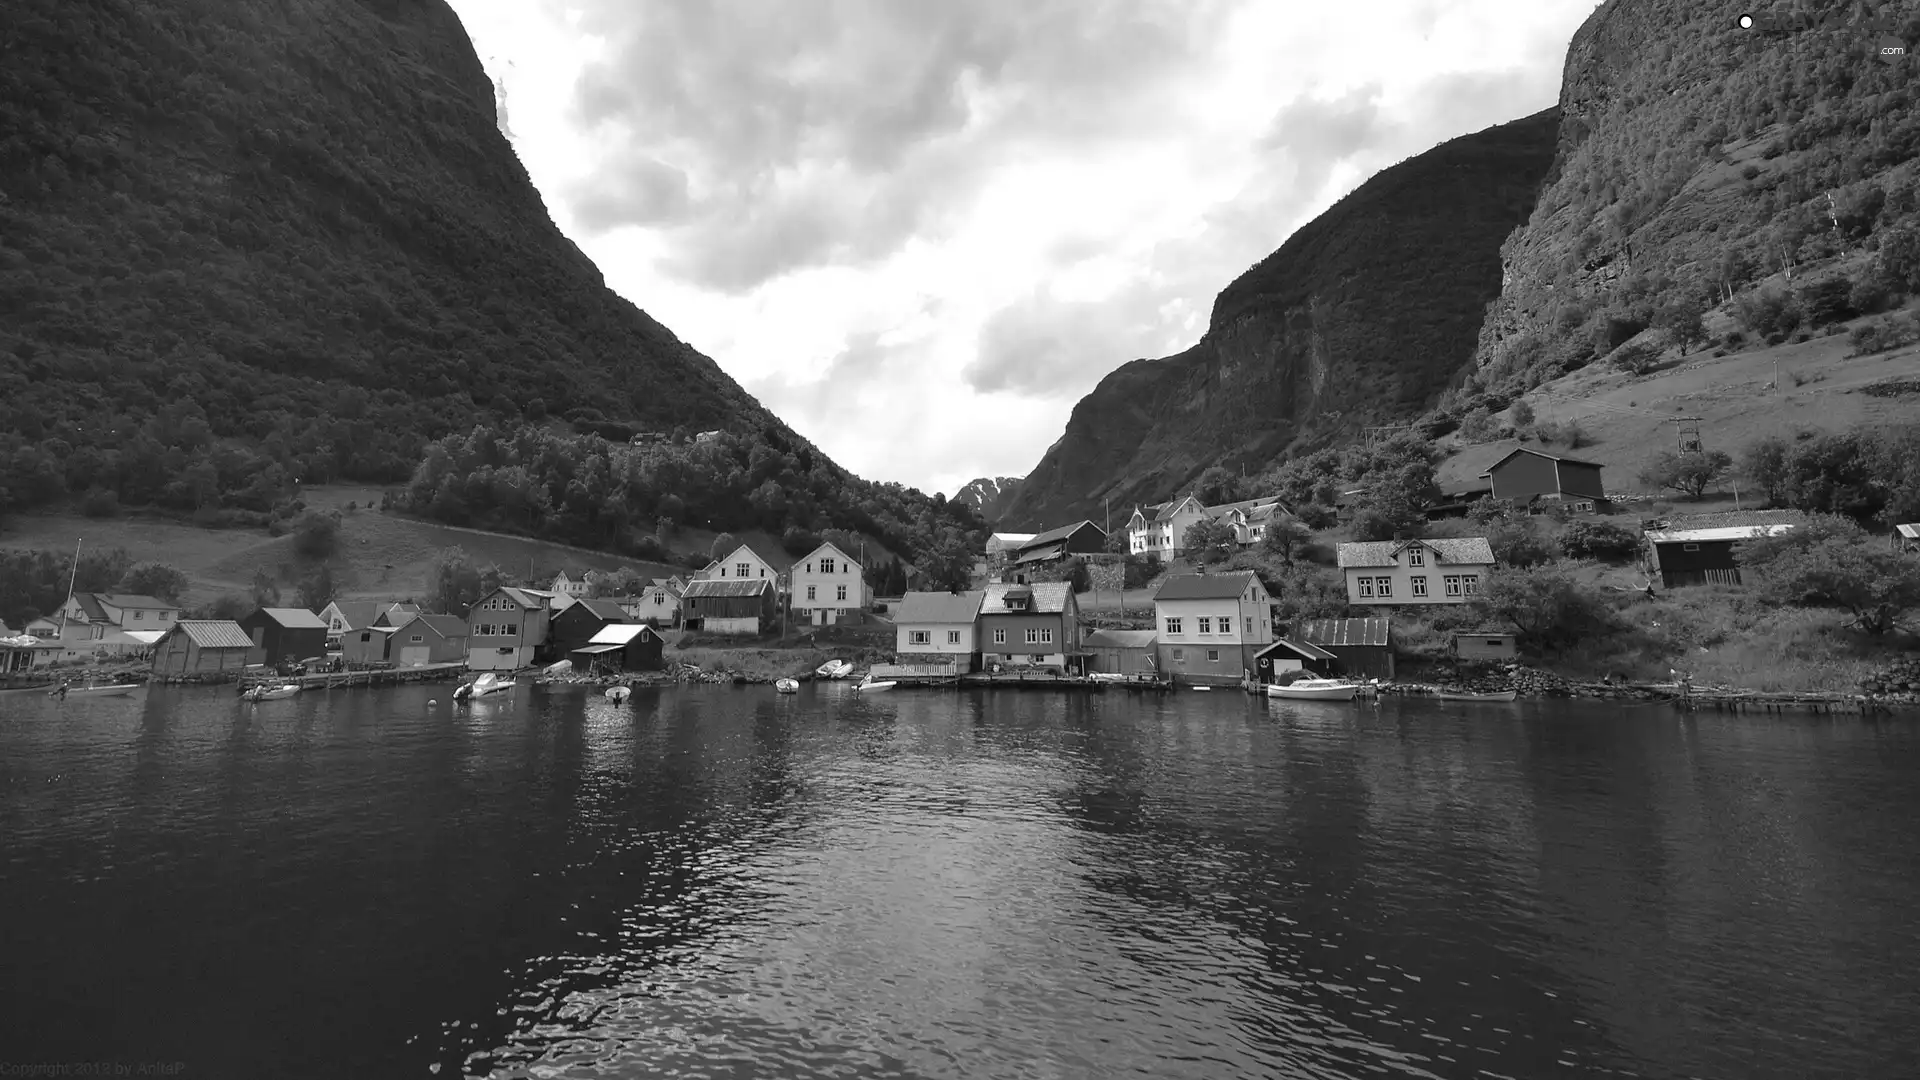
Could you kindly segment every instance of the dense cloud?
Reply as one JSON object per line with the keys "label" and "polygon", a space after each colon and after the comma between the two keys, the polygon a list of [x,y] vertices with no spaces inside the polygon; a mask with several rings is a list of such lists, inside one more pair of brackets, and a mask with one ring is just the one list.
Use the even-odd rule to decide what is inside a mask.
{"label": "dense cloud", "polygon": [[[833,3],[587,0],[580,28],[605,40],[604,54],[584,67],[574,92],[577,119],[620,149],[575,188],[570,201],[583,228],[600,233],[626,224],[666,228],[668,271],[696,285],[739,293],[793,270],[822,265],[858,265],[886,257],[912,236],[939,231],[945,215],[977,190],[991,169],[1039,144],[1098,142],[1173,122],[1160,88],[1201,63],[1227,9],[1223,3],[1174,0],[1104,3],[1069,0],[988,4],[843,0]],[[671,174],[686,177],[686,191],[662,183]]]}

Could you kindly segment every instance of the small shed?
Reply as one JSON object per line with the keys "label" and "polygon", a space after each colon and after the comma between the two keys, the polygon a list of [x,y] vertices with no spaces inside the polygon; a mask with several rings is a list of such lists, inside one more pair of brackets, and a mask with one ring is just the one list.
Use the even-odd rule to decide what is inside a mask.
{"label": "small shed", "polygon": [[591,672],[618,672],[662,669],[664,642],[654,628],[646,624],[627,623],[606,625],[586,644],[572,651],[569,656],[576,670]]}
{"label": "small shed", "polygon": [[1748,542],[1788,531],[1794,527],[1792,523],[1706,528],[1650,530],[1644,533],[1652,554],[1652,566],[1660,575],[1663,587],[1668,589],[1699,584],[1742,585],[1739,558],[1740,546]]}
{"label": "small shed", "polygon": [[387,649],[388,658],[398,667],[416,667],[434,664],[463,662],[466,658],[468,633],[466,621],[454,615],[419,614],[403,622],[391,632]]}
{"label": "small shed", "polygon": [[1334,657],[1330,664],[1335,674],[1359,677],[1390,679],[1394,676],[1394,655],[1391,639],[1390,617],[1328,618],[1302,620],[1288,637],[1295,642],[1313,645]]}
{"label": "small shed", "polygon": [[1158,675],[1156,659],[1158,632],[1151,630],[1096,630],[1087,634],[1083,641],[1088,672],[1134,675]]}
{"label": "small shed", "polygon": [[256,646],[250,636],[237,622],[230,620],[181,620],[174,624],[155,647],[153,672],[163,675],[208,674],[229,672],[237,674],[247,666],[249,652]]}
{"label": "small shed", "polygon": [[253,646],[248,662],[272,664],[288,659],[297,661],[325,655],[329,630],[327,622],[307,609],[263,607],[239,620],[239,625],[248,634]]}
{"label": "small shed", "polygon": [[1517,658],[1517,643],[1514,635],[1503,633],[1470,632],[1453,634],[1452,651],[1455,657],[1462,660],[1511,660]]}
{"label": "small shed", "polygon": [[549,641],[553,657],[564,657],[592,641],[597,633],[608,625],[633,623],[635,619],[614,599],[585,598],[577,600],[553,616]]}
{"label": "small shed", "polygon": [[758,634],[767,620],[776,614],[773,582],[762,578],[751,579],[699,580],[689,583],[683,597],[684,622],[689,628],[728,634]]}
{"label": "small shed", "polygon": [[370,625],[344,631],[339,636],[342,663],[351,668],[382,667],[392,663],[392,640],[398,628],[391,626]]}
{"label": "small shed", "polygon": [[1896,524],[1892,537],[1895,550],[1910,553],[1920,554],[1920,523]]}
{"label": "small shed", "polygon": [[1273,682],[1276,675],[1292,670],[1305,670],[1320,676],[1332,673],[1337,662],[1335,654],[1317,646],[1281,637],[1255,654],[1256,680],[1261,683]]}

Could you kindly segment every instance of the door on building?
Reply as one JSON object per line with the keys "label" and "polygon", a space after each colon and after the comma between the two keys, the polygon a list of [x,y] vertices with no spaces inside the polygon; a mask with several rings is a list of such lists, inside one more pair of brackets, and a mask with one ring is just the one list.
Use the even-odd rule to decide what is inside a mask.
{"label": "door on building", "polygon": [[401,649],[399,663],[401,667],[411,667],[424,666],[430,662],[430,646],[408,646]]}

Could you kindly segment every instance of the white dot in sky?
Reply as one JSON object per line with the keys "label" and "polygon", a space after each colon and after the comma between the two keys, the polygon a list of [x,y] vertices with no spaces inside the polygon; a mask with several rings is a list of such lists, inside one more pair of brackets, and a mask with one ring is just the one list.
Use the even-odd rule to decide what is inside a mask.
{"label": "white dot in sky", "polygon": [[1744,14],[1739,17],[1738,22],[1739,27],[1743,29],[1751,29],[1754,23],[1753,16]]}

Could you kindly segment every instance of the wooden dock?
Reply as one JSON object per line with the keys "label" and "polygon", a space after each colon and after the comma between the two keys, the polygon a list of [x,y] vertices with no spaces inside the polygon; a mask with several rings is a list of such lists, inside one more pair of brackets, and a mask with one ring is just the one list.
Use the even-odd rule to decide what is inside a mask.
{"label": "wooden dock", "polygon": [[959,676],[958,684],[967,687],[992,687],[1024,689],[1086,690],[1102,692],[1112,689],[1139,692],[1165,692],[1173,688],[1170,680],[1098,680],[1083,676],[1059,675],[1024,672],[978,672]]}
{"label": "wooden dock", "polygon": [[1685,712],[1710,711],[1724,713],[1764,712],[1773,713],[1800,711],[1823,714],[1890,715],[1895,711],[1893,706],[1865,695],[1833,693],[1775,693],[1701,690],[1697,688],[1679,694],[1671,699],[1675,708]]}
{"label": "wooden dock", "polygon": [[258,675],[248,674],[239,680],[241,690],[257,686],[299,685],[303,690],[398,685],[463,677],[468,673],[465,663],[454,662],[416,667],[381,669],[370,669],[312,674],[302,676]]}

